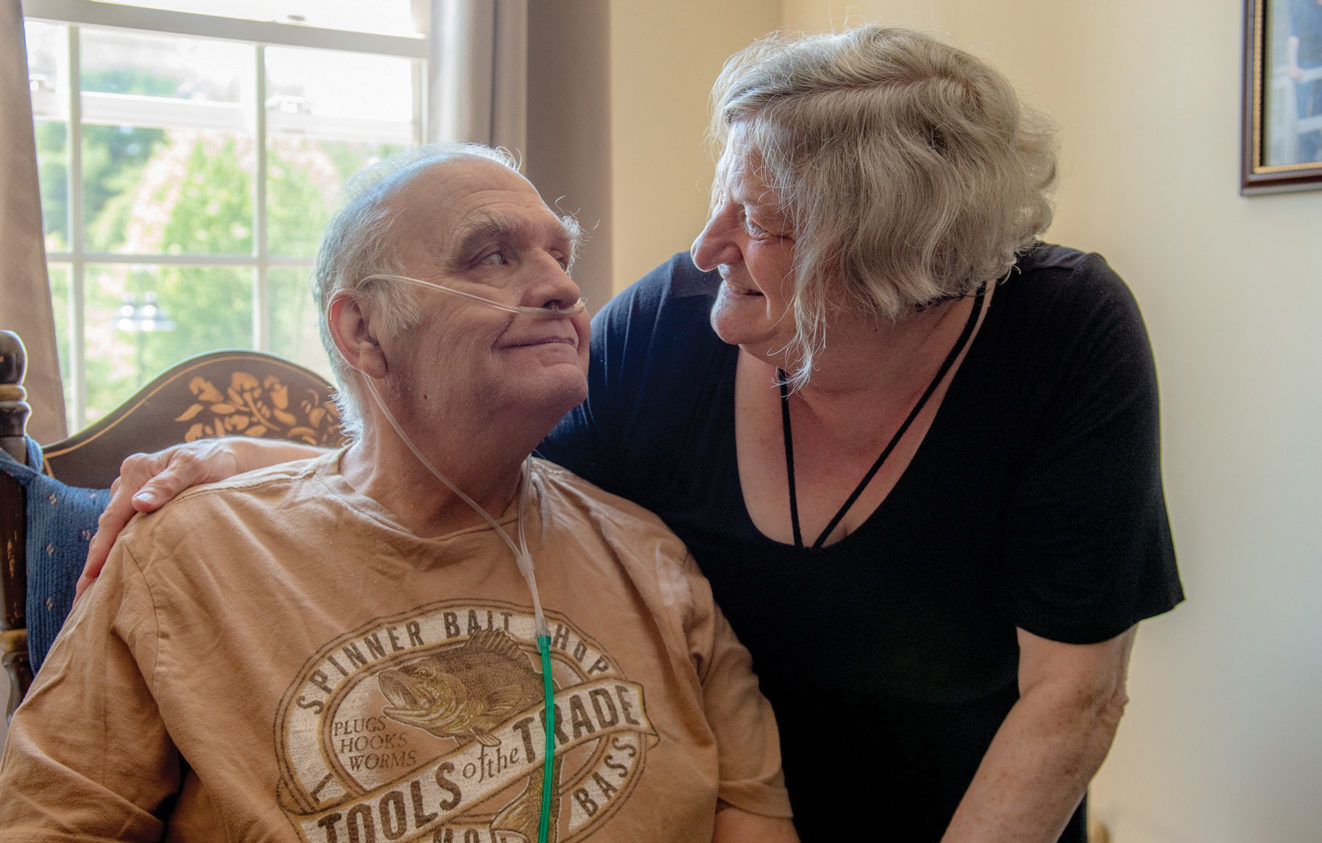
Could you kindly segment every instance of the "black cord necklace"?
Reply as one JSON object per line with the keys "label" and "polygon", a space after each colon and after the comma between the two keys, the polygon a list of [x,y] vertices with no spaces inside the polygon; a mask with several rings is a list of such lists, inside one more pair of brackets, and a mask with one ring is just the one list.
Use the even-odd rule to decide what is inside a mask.
{"label": "black cord necklace", "polygon": [[[980,288],[975,298],[972,310],[961,334],[934,377],[889,442],[852,492],[812,545],[813,550],[820,549],[827,538],[847,513],[882,466],[969,342],[981,311],[986,288]],[[788,389],[786,372],[778,369],[784,443],[788,480],[789,501],[794,544],[796,548],[804,548],[798,514]]]}

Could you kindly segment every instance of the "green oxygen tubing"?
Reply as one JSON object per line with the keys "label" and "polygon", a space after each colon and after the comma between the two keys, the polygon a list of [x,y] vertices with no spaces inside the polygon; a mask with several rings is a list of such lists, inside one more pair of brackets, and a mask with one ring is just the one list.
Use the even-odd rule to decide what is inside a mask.
{"label": "green oxygen tubing", "polygon": [[544,695],[545,746],[544,752],[542,794],[538,835],[538,843],[546,843],[549,832],[551,806],[555,724],[554,692],[552,679],[549,629],[544,616],[535,579],[533,561],[528,550],[524,526],[524,514],[531,484],[531,454],[524,460],[521,472],[521,488],[517,519],[517,545],[487,512],[442,474],[414,444],[385,405],[370,378],[364,378],[363,382],[394,431],[419,461],[424,466],[446,486],[484,518],[512,551],[519,570],[529,587],[534,609],[537,645],[541,661]]}

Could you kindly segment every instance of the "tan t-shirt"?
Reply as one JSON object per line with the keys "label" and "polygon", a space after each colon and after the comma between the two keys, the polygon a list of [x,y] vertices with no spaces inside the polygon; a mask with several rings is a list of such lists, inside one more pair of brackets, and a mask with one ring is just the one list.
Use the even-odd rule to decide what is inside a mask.
{"label": "tan t-shirt", "polygon": [[[489,527],[467,529],[436,539],[418,539],[341,478],[333,455],[193,490],[126,529],[99,581],[76,608],[12,724],[0,774],[0,841],[131,840],[482,841],[536,839],[545,745],[542,680],[530,595],[508,548]],[[657,518],[549,463],[535,461],[525,529],[550,630],[556,717],[551,839],[709,841],[718,800],[764,816],[789,816],[774,719],[739,645],[684,547]],[[514,506],[501,525],[514,535]]]}

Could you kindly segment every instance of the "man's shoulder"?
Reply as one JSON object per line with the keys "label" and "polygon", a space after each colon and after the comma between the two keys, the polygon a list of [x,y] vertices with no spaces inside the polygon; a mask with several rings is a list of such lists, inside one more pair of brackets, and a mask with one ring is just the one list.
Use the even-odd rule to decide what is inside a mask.
{"label": "man's shoulder", "polygon": [[625,498],[607,491],[562,466],[537,458],[538,474],[542,477],[545,499],[565,517],[570,517],[602,539],[623,559],[642,559],[649,567],[659,560],[669,560],[683,568],[694,564],[686,545],[661,518],[649,510]]}
{"label": "man's shoulder", "polygon": [[337,465],[340,451],[309,458],[280,463],[260,468],[219,481],[200,485],[188,490],[177,498],[176,502],[197,498],[220,497],[256,496],[269,493],[278,494],[306,483],[315,482],[316,478]]}
{"label": "man's shoulder", "polygon": [[536,472],[540,480],[544,510],[554,514],[557,547],[567,554],[564,559],[589,581],[629,583],[629,591],[642,595],[659,622],[663,616],[678,624],[676,629],[683,630],[712,609],[711,591],[685,543],[655,514],[641,506],[602,489],[560,465],[538,460]]}
{"label": "man's shoulder", "polygon": [[155,512],[134,518],[124,530],[125,539],[152,534],[157,539],[181,531],[193,531],[201,524],[241,517],[250,521],[267,518],[288,520],[294,502],[306,502],[325,498],[312,486],[323,487],[322,475],[333,469],[339,457],[336,453],[278,464],[187,489]]}
{"label": "man's shoulder", "polygon": [[550,461],[534,457],[537,474],[542,478],[544,493],[557,505],[565,505],[587,512],[596,512],[608,515],[612,522],[621,525],[627,524],[645,530],[654,530],[663,535],[678,540],[661,519],[649,510],[625,498],[605,490],[567,468]]}

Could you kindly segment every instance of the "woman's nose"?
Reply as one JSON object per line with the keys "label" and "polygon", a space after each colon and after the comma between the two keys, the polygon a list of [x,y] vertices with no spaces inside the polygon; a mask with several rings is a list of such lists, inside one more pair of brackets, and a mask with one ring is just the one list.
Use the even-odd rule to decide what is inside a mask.
{"label": "woman's nose", "polygon": [[703,271],[709,271],[720,265],[734,263],[739,260],[740,254],[737,243],[732,235],[736,230],[738,209],[732,204],[727,203],[716,210],[692,244],[690,252],[695,265]]}

